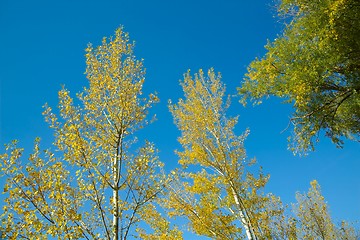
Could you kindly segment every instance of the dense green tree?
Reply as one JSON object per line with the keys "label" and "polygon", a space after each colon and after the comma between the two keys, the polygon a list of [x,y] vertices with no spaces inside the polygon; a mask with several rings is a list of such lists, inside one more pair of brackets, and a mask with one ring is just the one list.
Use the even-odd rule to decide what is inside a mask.
{"label": "dense green tree", "polygon": [[324,0],[320,1],[300,0],[282,0],[278,8],[280,15],[285,17],[287,24],[281,36],[266,45],[267,53],[263,58],[254,60],[250,65],[244,81],[238,92],[243,96],[242,101],[244,105],[249,98],[258,103],[264,98],[272,95],[283,98],[294,105],[295,111],[291,119],[294,126],[294,132],[291,149],[296,153],[312,150],[318,138],[319,131],[323,130],[337,146],[341,146],[344,138],[359,140],[360,129],[360,4],[358,0]]}

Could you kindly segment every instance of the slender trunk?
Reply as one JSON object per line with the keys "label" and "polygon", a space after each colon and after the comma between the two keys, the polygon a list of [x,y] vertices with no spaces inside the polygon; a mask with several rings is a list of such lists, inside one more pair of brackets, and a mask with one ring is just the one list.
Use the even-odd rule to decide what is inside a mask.
{"label": "slender trunk", "polygon": [[118,162],[118,158],[117,154],[115,155],[113,166],[114,181],[113,196],[113,240],[119,240],[119,201],[118,176],[119,166]]}
{"label": "slender trunk", "polygon": [[240,220],[241,220],[243,226],[244,226],[248,240],[256,240],[256,237],[254,233],[253,229],[249,220],[246,215],[242,209],[240,201],[237,194],[233,187],[231,187],[232,192],[235,202],[239,209]]}
{"label": "slender trunk", "polygon": [[113,222],[113,227],[114,235],[113,239],[116,240],[120,239],[119,238],[119,214],[118,197],[119,197],[117,189],[116,189],[114,190],[113,191],[113,199],[114,205]]}
{"label": "slender trunk", "polygon": [[[235,203],[237,206],[238,207],[240,220],[242,224],[245,229],[247,237],[248,240],[257,240],[257,238],[256,236],[253,228],[248,215],[246,214],[246,210],[241,202],[241,200],[238,195],[235,189],[233,182],[230,179],[229,182],[232,193]],[[218,169],[219,168],[214,167],[214,168],[220,175],[225,176],[225,173]]]}
{"label": "slender trunk", "polygon": [[113,178],[114,182],[113,189],[113,240],[118,240],[123,238],[121,229],[121,236],[119,236],[120,234],[119,227],[120,229],[119,222],[121,217],[119,203],[119,193],[120,187],[119,185],[122,168],[122,145],[123,135],[121,132],[118,137],[118,139],[116,143],[116,151],[113,164]]}

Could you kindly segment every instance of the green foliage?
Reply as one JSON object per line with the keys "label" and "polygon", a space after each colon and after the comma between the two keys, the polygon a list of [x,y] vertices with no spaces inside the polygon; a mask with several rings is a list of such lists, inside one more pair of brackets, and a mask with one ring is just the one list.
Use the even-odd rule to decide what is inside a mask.
{"label": "green foliage", "polygon": [[256,59],[250,64],[247,75],[239,91],[243,104],[249,98],[259,103],[263,97],[274,96],[283,98],[294,105],[295,111],[291,120],[294,125],[294,134],[291,148],[295,153],[313,150],[314,144],[318,139],[319,130],[324,130],[329,138],[338,146],[342,146],[342,138],[359,139],[360,124],[360,6],[358,0],[329,0],[319,1],[297,0],[282,0],[278,10],[281,15],[289,18],[290,22],[286,27],[282,35],[266,45],[267,53],[262,59]]}

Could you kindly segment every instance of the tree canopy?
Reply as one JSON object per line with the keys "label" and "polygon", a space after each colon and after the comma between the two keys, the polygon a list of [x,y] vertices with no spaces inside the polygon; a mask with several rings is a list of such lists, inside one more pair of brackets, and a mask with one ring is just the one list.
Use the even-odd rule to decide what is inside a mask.
{"label": "tree canopy", "polygon": [[247,239],[259,239],[272,236],[269,227],[274,217],[282,213],[281,209],[270,209],[271,201],[278,201],[275,197],[262,193],[269,177],[261,173],[257,176],[249,170],[256,161],[247,159],[243,143],[248,132],[238,136],[234,133],[234,128],[237,122],[237,118],[228,117],[226,111],[229,106],[229,101],[224,102],[225,88],[218,75],[211,69],[206,76],[201,69],[193,78],[188,71],[181,83],[184,91],[185,99],[180,99],[178,103],[170,106],[176,124],[183,134],[179,140],[184,149],[182,152],[178,152],[181,165],[185,167],[192,166],[200,166],[200,171],[196,172],[189,170],[182,172],[185,179],[183,195],[178,186],[172,193],[169,199],[169,205],[173,215],[186,215],[191,222],[191,227],[196,233],[216,239],[243,239],[245,235]]}
{"label": "tree canopy", "polygon": [[[153,93],[146,97],[141,96],[145,73],[142,62],[136,59],[133,54],[133,44],[129,40],[128,34],[119,28],[111,39],[104,38],[101,45],[95,48],[90,45],[86,50],[87,77],[90,85],[77,95],[80,104],[76,104],[69,91],[64,88],[59,91],[59,117],[55,114],[49,106],[45,106],[44,117],[55,133],[54,150],[40,150],[40,141],[36,139],[34,151],[27,161],[22,160],[23,149],[19,148],[16,141],[6,147],[7,152],[0,156],[2,173],[8,178],[4,190],[8,195],[5,201],[2,217],[2,237],[10,239],[46,239],[50,236],[60,239],[125,239],[137,236],[144,238],[152,236],[167,239],[180,234],[176,231],[171,233],[169,224],[163,219],[154,206],[158,195],[162,193],[166,183],[166,175],[162,171],[163,164],[158,160],[156,147],[148,141],[135,149],[135,132],[147,124],[147,111],[158,99]],[[149,235],[142,227],[148,223],[155,231]],[[152,222],[154,218],[158,218],[156,222]]]}
{"label": "tree canopy", "polygon": [[360,125],[360,5],[358,0],[329,0],[319,1],[297,0],[282,0],[277,11],[288,22],[283,32],[278,38],[266,45],[267,53],[260,59],[255,59],[250,65],[246,76],[239,90],[243,103],[250,99],[259,104],[264,97],[273,96],[284,98],[286,102],[293,104],[295,111],[290,121],[294,126],[291,149],[296,153],[312,150],[322,130],[338,146],[342,146],[344,138],[359,140]]}
{"label": "tree canopy", "polygon": [[[230,97],[226,98],[226,89],[220,74],[211,69],[205,74],[201,69],[193,77],[188,70],[181,82],[185,97],[169,107],[181,136],[179,140],[183,150],[177,151],[180,169],[171,169],[169,175],[164,169],[154,142],[137,140],[137,131],[149,124],[148,110],[159,100],[156,94],[143,95],[142,90],[145,77],[143,62],[136,59],[133,52],[134,46],[126,32],[119,28],[113,37],[105,38],[97,48],[89,45],[86,51],[86,74],[89,85],[74,98],[64,86],[59,92],[58,111],[46,105],[43,115],[54,133],[53,148],[42,149],[39,137],[35,141],[33,152],[25,159],[24,149],[20,148],[15,140],[6,146],[5,153],[0,155],[1,176],[6,178],[4,189],[5,198],[1,215],[0,237],[7,239],[111,239],[116,240],[139,239],[181,240],[186,227],[192,234],[218,239],[246,239],[250,240],[281,239],[359,239],[355,229],[344,221],[339,227],[331,218],[329,209],[316,181],[311,183],[311,187],[307,195],[297,194],[298,203],[291,209],[274,194],[267,192],[266,187],[270,175],[264,174],[254,159],[247,159],[244,143],[248,133],[238,134],[234,130],[239,118],[228,116],[227,111],[230,105]],[[180,223],[179,218],[185,220],[185,227]]]}
{"label": "tree canopy", "polygon": [[188,71],[181,82],[184,93],[184,99],[180,99],[177,104],[169,104],[176,124],[181,132],[179,141],[184,150],[178,152],[179,162],[182,167],[169,185],[170,191],[164,205],[168,210],[170,216],[187,217],[191,231],[215,239],[243,239],[254,240],[283,239],[357,239],[357,234],[354,228],[345,222],[338,226],[330,216],[329,208],[321,193],[319,184],[314,179],[307,194],[296,193],[297,201],[292,208],[282,203],[279,197],[271,193],[265,193],[266,185],[270,177],[270,174],[263,174],[262,169],[254,170],[255,159],[247,159],[244,143],[248,132],[238,136],[234,131],[237,122],[237,117],[227,117],[227,110],[230,105],[230,99],[226,98],[224,85],[221,80],[220,74],[215,74],[211,68],[206,76],[201,69],[193,78]]}

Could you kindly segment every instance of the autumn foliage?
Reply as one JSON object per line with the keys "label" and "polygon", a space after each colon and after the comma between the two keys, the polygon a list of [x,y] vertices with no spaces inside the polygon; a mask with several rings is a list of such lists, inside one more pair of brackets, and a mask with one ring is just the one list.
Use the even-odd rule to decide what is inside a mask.
{"label": "autumn foliage", "polygon": [[[143,95],[142,89],[145,78],[143,62],[136,59],[133,52],[134,46],[126,32],[119,28],[113,37],[103,39],[102,43],[96,47],[89,45],[86,51],[86,74],[89,84],[75,97],[64,87],[60,90],[58,110],[54,110],[49,106],[44,106],[44,116],[54,134],[53,148],[42,149],[40,139],[35,140],[34,149],[27,159],[17,141],[8,144],[0,158],[1,176],[7,179],[4,188],[5,199],[1,215],[0,237],[6,239],[135,239],[182,239],[185,231],[215,239],[358,239],[358,234],[351,224],[344,222],[338,225],[333,222],[328,207],[316,181],[311,182],[311,187],[306,194],[297,193],[297,203],[290,207],[282,203],[279,197],[265,191],[269,177],[255,161],[247,157],[244,144],[248,131],[238,135],[234,129],[238,121],[237,117],[228,116],[227,111],[231,103],[220,74],[211,69],[204,73],[201,69],[193,75],[188,70],[181,81],[184,97],[175,103],[169,103],[169,109],[181,134],[179,142],[183,148],[177,152],[180,167],[166,174],[154,143],[148,140],[136,141],[137,131],[152,121],[147,112],[159,100],[156,94]],[[349,12],[358,21],[355,1],[284,1],[279,10],[295,14],[283,37],[268,45],[269,51],[263,59],[254,61],[250,66],[246,80],[240,91],[244,96],[256,99],[272,94],[288,98],[297,108],[294,118],[296,142],[305,151],[311,143],[314,134],[322,128],[328,128],[330,137],[338,144],[339,137],[358,135],[358,109],[359,105],[357,61],[348,51],[336,56],[336,51],[352,45],[357,52],[358,42],[352,39],[352,30],[342,39],[343,24],[350,24],[341,13]],[[323,27],[330,27],[331,32],[324,31]],[[315,61],[312,66],[305,65],[309,61]]]}

